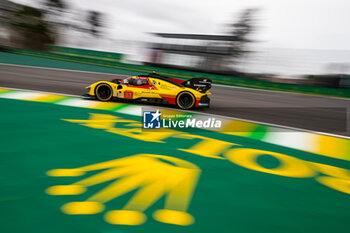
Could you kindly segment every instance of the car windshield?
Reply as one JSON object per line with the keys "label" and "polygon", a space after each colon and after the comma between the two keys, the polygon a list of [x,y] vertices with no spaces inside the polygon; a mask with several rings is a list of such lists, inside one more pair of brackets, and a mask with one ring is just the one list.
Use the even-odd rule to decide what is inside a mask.
{"label": "car windshield", "polygon": [[134,77],[131,77],[127,78],[123,80],[126,84],[135,86],[148,85],[148,81],[146,79],[142,79]]}

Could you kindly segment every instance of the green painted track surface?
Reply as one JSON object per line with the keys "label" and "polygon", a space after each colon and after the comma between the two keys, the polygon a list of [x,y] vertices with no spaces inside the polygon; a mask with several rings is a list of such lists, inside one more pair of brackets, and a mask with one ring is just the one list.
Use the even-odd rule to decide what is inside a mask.
{"label": "green painted track surface", "polygon": [[[190,148],[198,139],[168,138],[162,143],[144,141],[65,121],[61,119],[88,119],[90,113],[107,114],[138,121],[138,118],[105,111],[68,107],[42,103],[0,99],[1,112],[0,117],[0,232],[9,233],[97,233],[137,233],[141,232],[150,233],[176,232],[193,233],[231,232],[242,233],[271,233],[275,232],[292,233],[311,232],[324,233],[335,232],[340,233],[349,231],[350,195],[319,184],[313,177],[305,178],[294,178],[259,172],[237,165],[225,159],[214,159],[178,150],[178,148]],[[164,197],[145,211],[147,222],[137,226],[112,225],[104,221],[103,214],[109,210],[121,209],[135,192],[129,192],[109,202],[104,212],[92,215],[66,215],[60,209],[66,202],[82,201],[103,188],[107,184],[99,184],[89,188],[87,192],[77,196],[50,196],[44,192],[49,186],[73,184],[82,177],[51,177],[45,174],[50,170],[60,168],[75,168],[133,155],[147,153],[171,156],[185,160],[197,165],[202,171],[188,210],[195,219],[195,223],[188,226],[179,226],[157,222],[152,217],[152,212],[164,207]],[[245,148],[252,148],[280,153],[300,159],[349,169],[350,162],[330,158],[264,143],[250,139],[204,131],[192,133],[237,144]],[[269,155],[261,155],[257,162],[262,166],[271,169],[279,165],[279,161]]]}

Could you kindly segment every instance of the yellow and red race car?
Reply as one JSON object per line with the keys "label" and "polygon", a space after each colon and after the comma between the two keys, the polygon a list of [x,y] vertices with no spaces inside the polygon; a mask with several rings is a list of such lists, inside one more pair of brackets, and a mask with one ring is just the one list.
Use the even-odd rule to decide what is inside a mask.
{"label": "yellow and red race car", "polygon": [[110,81],[98,81],[87,87],[88,93],[82,96],[87,99],[96,99],[102,101],[108,101],[122,99],[131,100],[154,103],[161,103],[175,105],[182,109],[188,109],[200,106],[210,107],[210,100],[207,96],[212,94],[208,91],[211,87],[212,80],[205,78],[193,78],[186,81],[164,76],[155,73],[151,73],[147,75],[132,76],[123,80],[119,79],[115,79]]}

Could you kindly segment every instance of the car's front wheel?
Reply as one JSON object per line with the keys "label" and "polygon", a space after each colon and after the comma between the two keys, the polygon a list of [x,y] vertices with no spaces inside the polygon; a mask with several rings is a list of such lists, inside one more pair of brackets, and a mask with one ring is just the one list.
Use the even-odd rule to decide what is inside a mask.
{"label": "car's front wheel", "polygon": [[105,83],[100,83],[102,84],[98,84],[95,89],[95,95],[98,100],[103,101],[109,101],[113,96],[113,91],[111,86]]}
{"label": "car's front wheel", "polygon": [[190,108],[194,107],[196,100],[193,94],[187,91],[185,91],[180,93],[179,93],[177,97],[176,98],[176,103],[179,108],[184,109],[192,109]]}

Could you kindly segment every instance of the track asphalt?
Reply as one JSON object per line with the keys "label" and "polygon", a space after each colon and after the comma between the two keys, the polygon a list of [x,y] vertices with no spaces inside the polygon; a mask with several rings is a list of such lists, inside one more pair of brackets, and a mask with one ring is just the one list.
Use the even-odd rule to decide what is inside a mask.
{"label": "track asphalt", "polygon": [[[211,107],[208,109],[197,109],[198,112],[213,114],[250,120],[323,132],[349,136],[350,134],[350,123],[349,125],[350,113],[348,110],[350,106],[350,100],[346,99],[291,93],[278,92],[244,88],[240,88],[225,86],[213,86],[211,90],[213,94],[211,97]],[[126,74],[95,73],[91,72],[51,69],[42,69],[37,67],[23,66],[13,66],[4,64],[0,64],[0,87],[6,87],[19,88],[53,92],[76,95],[80,95],[84,93],[84,88],[95,81],[104,80],[110,80],[116,78],[124,78]]]}

